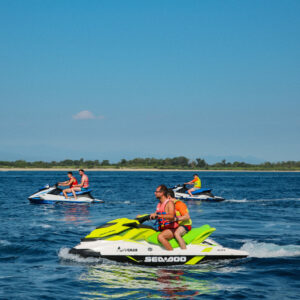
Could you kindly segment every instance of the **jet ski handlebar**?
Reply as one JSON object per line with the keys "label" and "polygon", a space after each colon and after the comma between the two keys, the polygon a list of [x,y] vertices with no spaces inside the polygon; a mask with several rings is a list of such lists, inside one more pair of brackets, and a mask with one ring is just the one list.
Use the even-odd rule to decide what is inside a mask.
{"label": "jet ski handlebar", "polygon": [[146,215],[141,215],[141,216],[134,218],[138,221],[140,222],[138,223],[142,223],[146,221],[150,220],[150,214],[144,214]]}

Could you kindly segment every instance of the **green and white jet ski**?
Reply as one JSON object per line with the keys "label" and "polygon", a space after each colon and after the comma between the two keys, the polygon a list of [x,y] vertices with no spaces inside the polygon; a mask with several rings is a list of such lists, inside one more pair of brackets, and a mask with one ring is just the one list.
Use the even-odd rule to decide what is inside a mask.
{"label": "green and white jet ski", "polygon": [[183,238],[187,245],[187,250],[182,250],[175,239],[169,240],[174,250],[170,251],[164,249],[157,238],[160,232],[156,231],[153,227],[141,224],[145,221],[149,219],[149,215],[145,215],[136,219],[122,218],[113,220],[97,228],[81,240],[79,244],[70,250],[70,254],[77,254],[83,257],[89,257],[104,258],[120,262],[124,262],[137,264],[154,266],[165,265],[194,265],[205,261],[212,260],[229,259],[244,258],[248,256],[248,252],[223,247],[211,239],[207,238],[216,230],[208,225],[204,225],[199,228],[195,228],[185,234]]}

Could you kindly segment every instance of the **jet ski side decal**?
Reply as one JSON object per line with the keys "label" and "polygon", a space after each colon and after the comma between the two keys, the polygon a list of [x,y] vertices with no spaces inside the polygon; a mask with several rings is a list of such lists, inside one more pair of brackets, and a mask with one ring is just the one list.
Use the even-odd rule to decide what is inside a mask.
{"label": "jet ski side decal", "polygon": [[145,263],[182,263],[186,262],[187,258],[186,256],[146,256],[144,260]]}
{"label": "jet ski side decal", "polygon": [[194,257],[185,263],[187,265],[194,265],[196,264],[206,256],[196,256]]}

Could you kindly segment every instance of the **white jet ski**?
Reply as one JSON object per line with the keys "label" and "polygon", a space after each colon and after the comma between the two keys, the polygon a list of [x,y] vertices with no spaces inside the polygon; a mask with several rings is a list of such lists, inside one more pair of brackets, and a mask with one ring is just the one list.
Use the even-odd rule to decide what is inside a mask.
{"label": "white jet ski", "polygon": [[188,189],[185,184],[180,184],[172,188],[175,194],[175,198],[177,199],[184,200],[194,200],[201,201],[218,202],[226,200],[223,197],[215,196],[211,193],[212,189],[207,189],[203,188],[197,189],[191,193],[193,194],[192,198],[187,191],[188,191]]}
{"label": "white jet ski", "polygon": [[160,232],[156,231],[153,227],[141,224],[145,221],[149,219],[149,214],[135,219],[124,218],[113,220],[99,227],[83,238],[79,244],[70,250],[70,253],[79,255],[83,257],[89,257],[104,258],[116,261],[136,264],[156,266],[161,265],[195,265],[210,260],[230,259],[243,258],[248,257],[248,252],[226,248],[207,237],[216,230],[208,225],[204,225],[199,228],[195,228],[190,231],[183,237],[187,245],[187,250],[182,250],[175,239],[169,240],[174,250],[170,251],[165,250],[160,243],[157,238]]}
{"label": "white jet ski", "polygon": [[57,184],[50,186],[47,184],[38,191],[30,196],[28,198],[31,203],[40,204],[52,204],[60,202],[67,203],[92,203],[96,202],[101,203],[105,201],[101,200],[95,199],[94,198],[91,194],[91,190],[89,189],[82,191],[76,192],[77,200],[74,198],[72,193],[68,193],[68,198],[65,198],[63,194],[62,189],[58,188]]}

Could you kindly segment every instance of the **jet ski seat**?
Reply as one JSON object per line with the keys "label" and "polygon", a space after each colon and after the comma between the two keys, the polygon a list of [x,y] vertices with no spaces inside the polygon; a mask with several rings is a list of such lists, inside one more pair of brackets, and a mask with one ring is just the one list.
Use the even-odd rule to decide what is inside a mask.
{"label": "jet ski seat", "polygon": [[[202,189],[195,189],[197,190],[190,192],[194,195],[199,194],[205,192],[211,192],[212,189],[200,188]],[[188,191],[184,192],[187,194],[188,194]]]}
{"label": "jet ski seat", "polygon": [[[76,195],[80,195],[88,193],[92,191],[91,189],[87,189],[83,191],[76,191],[75,193]],[[67,196],[73,196],[73,194],[71,193],[67,193]],[[61,192],[60,195],[63,195],[63,192]]]}
{"label": "jet ski seat", "polygon": [[[211,227],[208,225],[204,225],[199,228],[195,228],[193,229],[183,236],[183,238],[187,245],[190,244],[199,244],[203,242],[210,234],[216,230],[216,229]],[[157,232],[147,238],[147,241],[152,244],[161,245],[159,241],[158,240],[158,236],[161,232]],[[176,239],[174,238],[169,241],[172,247],[175,248],[179,247],[179,245]]]}

